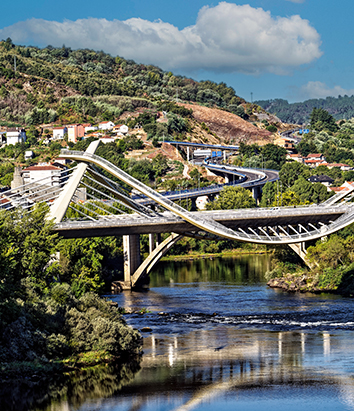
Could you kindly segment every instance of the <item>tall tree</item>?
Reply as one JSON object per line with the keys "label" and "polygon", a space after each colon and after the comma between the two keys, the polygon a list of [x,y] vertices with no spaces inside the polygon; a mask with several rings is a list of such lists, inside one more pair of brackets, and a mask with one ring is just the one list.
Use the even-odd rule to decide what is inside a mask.
{"label": "tall tree", "polygon": [[313,108],[313,109],[310,115],[310,122],[311,128],[318,131],[327,130],[331,131],[332,132],[336,132],[339,128],[337,124],[336,123],[335,118],[325,110],[321,108]]}
{"label": "tall tree", "polygon": [[218,198],[212,202],[207,204],[207,209],[212,210],[220,210],[233,209],[250,208],[255,207],[256,203],[251,194],[247,189],[240,187],[231,187],[224,187],[221,191]]}

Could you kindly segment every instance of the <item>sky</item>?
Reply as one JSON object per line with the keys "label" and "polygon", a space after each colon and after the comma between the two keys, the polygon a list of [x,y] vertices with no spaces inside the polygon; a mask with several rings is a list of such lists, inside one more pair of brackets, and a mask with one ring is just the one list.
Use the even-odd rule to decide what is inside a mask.
{"label": "sky", "polygon": [[250,101],[280,98],[293,102],[314,98],[354,94],[354,30],[353,26],[354,2],[350,0],[259,0],[214,2],[202,0],[105,0],[101,2],[96,0],[63,0],[56,2],[41,0],[17,0],[3,4],[0,16],[0,39],[11,38],[15,44],[44,47],[50,45],[60,47],[64,44],[72,49],[85,48],[100,50],[145,64],[155,64],[164,70],[199,80],[211,80],[217,82],[224,82],[235,89],[236,94]]}

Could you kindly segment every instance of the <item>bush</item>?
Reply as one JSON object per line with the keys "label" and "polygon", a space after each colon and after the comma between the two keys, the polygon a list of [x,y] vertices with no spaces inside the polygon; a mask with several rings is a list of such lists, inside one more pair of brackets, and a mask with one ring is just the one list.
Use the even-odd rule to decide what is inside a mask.
{"label": "bush", "polygon": [[115,357],[138,354],[141,347],[141,339],[139,333],[128,326],[116,307],[112,307],[109,302],[92,293],[87,293],[77,300],[72,294],[67,284],[56,284],[47,297],[41,297],[33,293],[26,303],[22,300],[17,300],[18,317],[6,325],[0,322],[0,361],[31,361],[44,358],[51,359],[62,359],[70,355],[74,355],[92,351],[104,351]]}
{"label": "bush", "polygon": [[272,125],[269,125],[265,128],[269,131],[273,133],[276,132],[277,132],[278,129],[277,128],[275,125],[271,124]]}

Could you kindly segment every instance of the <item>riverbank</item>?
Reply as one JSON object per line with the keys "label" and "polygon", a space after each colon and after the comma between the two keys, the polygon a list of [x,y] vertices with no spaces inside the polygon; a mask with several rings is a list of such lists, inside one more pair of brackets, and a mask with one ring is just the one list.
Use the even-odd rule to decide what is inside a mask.
{"label": "riverbank", "polygon": [[270,251],[265,249],[258,250],[233,249],[235,250],[226,251],[218,253],[194,253],[178,255],[174,255],[166,256],[162,257],[160,261],[182,261],[202,259],[213,258],[226,257],[230,257],[242,255],[249,255],[256,254],[254,255],[265,254],[272,254],[273,250]]}
{"label": "riverbank", "polygon": [[288,292],[299,292],[303,293],[307,292],[316,293],[331,293],[350,297],[354,297],[354,263],[348,266],[344,265],[333,268],[327,268],[322,271],[316,270],[308,271],[303,269],[293,273],[287,273],[280,277],[271,278],[267,283],[268,287],[282,289]]}

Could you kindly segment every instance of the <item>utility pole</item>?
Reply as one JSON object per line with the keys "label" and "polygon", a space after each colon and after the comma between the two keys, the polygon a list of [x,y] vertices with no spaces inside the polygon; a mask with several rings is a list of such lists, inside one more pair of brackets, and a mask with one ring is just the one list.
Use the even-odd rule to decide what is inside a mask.
{"label": "utility pole", "polygon": [[16,55],[14,55],[14,71],[16,74]]}
{"label": "utility pole", "polygon": [[249,93],[251,94],[251,102],[253,105],[253,92]]}

